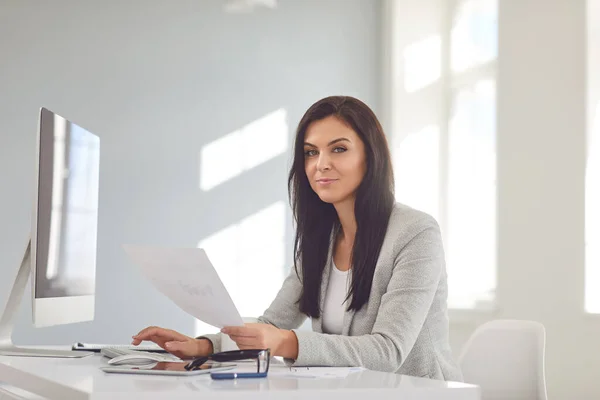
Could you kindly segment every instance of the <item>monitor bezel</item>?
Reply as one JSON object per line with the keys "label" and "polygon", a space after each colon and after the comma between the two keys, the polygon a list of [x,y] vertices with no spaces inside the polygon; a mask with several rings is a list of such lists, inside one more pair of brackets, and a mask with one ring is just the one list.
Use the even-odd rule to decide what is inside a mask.
{"label": "monitor bezel", "polygon": [[94,294],[90,295],[41,298],[36,298],[36,278],[38,234],[38,211],[40,191],[40,167],[42,124],[42,120],[45,113],[50,113],[53,117],[57,117],[63,118],[69,122],[74,123],[66,118],[52,111],[45,107],[41,107],[39,113],[36,144],[35,181],[31,229],[31,284],[32,316],[34,327],[44,327],[91,321],[95,318],[95,307],[96,279],[94,283]]}

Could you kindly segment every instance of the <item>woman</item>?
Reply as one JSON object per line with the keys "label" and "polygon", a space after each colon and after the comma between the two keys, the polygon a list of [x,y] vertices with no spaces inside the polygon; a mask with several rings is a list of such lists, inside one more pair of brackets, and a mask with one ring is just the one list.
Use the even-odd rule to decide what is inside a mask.
{"label": "woman", "polygon": [[[319,100],[304,115],[297,129],[294,158],[288,181],[291,202],[297,227],[294,267],[276,297],[257,324],[222,329],[241,349],[270,348],[273,355],[284,357],[288,363],[296,365],[361,366],[369,369],[443,380],[462,381],[461,373],[451,354],[447,310],[447,281],[442,241],[438,224],[431,216],[395,202],[390,154],[382,127],[373,112],[362,102],[351,97],[335,96]],[[192,338],[171,330],[151,326],[133,337],[133,345],[149,339],[179,357],[190,357],[210,354],[220,350],[219,335]],[[307,317],[312,319],[312,331],[296,330]]]}

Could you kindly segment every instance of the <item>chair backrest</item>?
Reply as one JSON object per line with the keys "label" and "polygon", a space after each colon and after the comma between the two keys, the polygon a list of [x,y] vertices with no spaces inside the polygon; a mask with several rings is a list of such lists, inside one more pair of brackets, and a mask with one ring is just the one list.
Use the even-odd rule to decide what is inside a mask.
{"label": "chair backrest", "polygon": [[463,373],[464,381],[481,386],[482,400],[547,400],[545,376],[545,348],[546,336],[544,326],[538,322],[519,320],[495,320],[485,323],[477,328],[465,345],[458,361]]}

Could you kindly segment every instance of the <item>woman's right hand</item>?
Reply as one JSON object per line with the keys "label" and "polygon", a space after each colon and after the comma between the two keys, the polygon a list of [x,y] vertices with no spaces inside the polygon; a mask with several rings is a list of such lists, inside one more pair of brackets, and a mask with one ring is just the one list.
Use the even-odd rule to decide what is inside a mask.
{"label": "woman's right hand", "polygon": [[182,359],[191,358],[209,355],[213,353],[212,343],[206,339],[196,339],[182,334],[176,331],[155,326],[151,326],[144,329],[137,334],[133,336],[132,344],[137,346],[144,341],[151,341],[172,354]]}

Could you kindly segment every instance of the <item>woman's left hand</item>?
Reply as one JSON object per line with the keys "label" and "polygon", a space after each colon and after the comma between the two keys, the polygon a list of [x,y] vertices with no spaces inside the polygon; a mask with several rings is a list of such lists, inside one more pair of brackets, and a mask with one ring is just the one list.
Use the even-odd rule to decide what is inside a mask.
{"label": "woman's left hand", "polygon": [[234,326],[222,328],[221,332],[228,335],[237,345],[241,349],[271,349],[272,356],[282,355],[281,351],[289,337],[290,331],[286,331],[269,324],[259,323],[249,323],[242,327]]}

